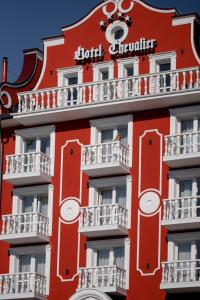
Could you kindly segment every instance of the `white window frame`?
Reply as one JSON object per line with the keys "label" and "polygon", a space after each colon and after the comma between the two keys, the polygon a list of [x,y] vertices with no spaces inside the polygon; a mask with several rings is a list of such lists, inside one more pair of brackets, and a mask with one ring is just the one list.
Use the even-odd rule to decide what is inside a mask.
{"label": "white window frame", "polygon": [[111,61],[107,62],[97,63],[93,64],[93,80],[94,82],[101,81],[99,78],[100,72],[102,70],[108,68],[108,72],[109,76],[108,80],[110,80],[114,78],[114,63]]}
{"label": "white window frame", "polygon": [[[19,262],[18,257],[20,255],[31,255],[33,256],[38,254],[45,253],[46,257],[45,266],[45,275],[47,279],[46,286],[46,291],[48,296],[49,294],[50,275],[51,255],[51,249],[50,245],[40,245],[38,246],[32,246],[22,247],[10,248],[9,251],[10,255],[9,270],[9,274],[15,274],[18,267]],[[33,259],[31,259],[31,264],[33,267]]]}
{"label": "white window frame", "polygon": [[149,55],[150,71],[151,75],[153,73],[158,73],[158,66],[163,63],[170,63],[171,65],[171,70],[176,70],[176,52],[174,51],[170,51],[172,52],[167,52],[152,54]]}
{"label": "white window frame", "polygon": [[196,259],[196,246],[195,242],[198,241],[200,241],[200,237],[199,232],[188,232],[184,233],[180,233],[170,234],[168,236],[168,262],[178,261],[178,243],[185,242],[192,242],[191,251],[191,259],[194,260]]}
{"label": "white window frame", "polygon": [[[53,235],[52,234],[52,228],[53,208],[53,189],[54,191],[53,185],[42,185],[40,186],[36,186],[19,188],[15,188],[13,191],[13,198],[12,213],[13,215],[18,214],[19,208],[21,204],[21,200],[23,196],[30,195],[34,195],[47,194],[48,196],[48,208],[49,228],[49,236]],[[36,199],[34,199],[34,207],[36,210]]]}
{"label": "white window frame", "polygon": [[132,65],[133,67],[133,76],[138,76],[139,74],[139,57],[135,57],[133,58],[126,58],[120,59],[117,61],[118,65],[118,78],[122,78],[127,77],[125,73],[125,68],[128,66]]}
{"label": "white window frame", "polygon": [[97,179],[93,179],[89,181],[89,206],[93,206],[97,205],[97,201],[99,196],[98,191],[100,189],[107,188],[111,188],[124,185],[126,186],[126,208],[128,211],[128,229],[132,228],[131,227],[131,215],[132,195],[132,177],[130,176],[121,176],[119,177],[113,177]]}
{"label": "white window frame", "polygon": [[93,145],[99,143],[99,134],[102,130],[106,129],[110,129],[121,126],[128,126],[128,136],[129,156],[129,167],[133,166],[132,165],[132,158],[133,138],[133,116],[131,115],[126,115],[118,117],[104,118],[100,119],[90,120],[91,132],[90,144]]}
{"label": "white window frame", "polygon": [[197,106],[192,106],[174,109],[170,109],[170,135],[172,135],[179,134],[181,131],[181,121],[194,119],[193,120],[194,124],[194,132],[196,131],[197,133],[198,129],[198,121],[200,118],[200,105],[195,105]]}
{"label": "white window frame", "polygon": [[191,180],[193,181],[192,186],[192,196],[196,196],[197,194],[197,178],[199,178],[200,176],[200,170],[199,168],[195,168],[193,169],[186,169],[171,171],[169,173],[169,198],[172,199],[177,198],[179,193],[179,184],[180,180]]}
{"label": "white window frame", "polygon": [[49,136],[50,138],[50,151],[51,167],[51,171],[50,173],[52,177],[54,174],[54,166],[55,146],[55,126],[53,125],[49,125],[51,126],[45,126],[32,128],[16,130],[15,131],[16,140],[15,145],[15,154],[17,155],[22,154],[23,148],[23,142],[25,138],[35,138],[39,139],[43,137]]}
{"label": "white window frame", "polygon": [[89,268],[94,267],[96,266],[97,258],[97,251],[100,249],[111,249],[124,246],[124,268],[126,271],[127,276],[126,279],[127,279],[126,284],[126,289],[130,288],[129,287],[129,276],[130,256],[130,240],[127,238],[123,239],[111,239],[107,240],[89,241],[87,242],[86,261],[86,267]]}
{"label": "white window frame", "polygon": [[67,84],[66,83],[66,79],[75,75],[76,73],[78,76],[78,84],[81,84],[83,81],[83,66],[74,66],[76,67],[61,68],[57,70],[58,82],[58,87],[61,87],[69,85]]}

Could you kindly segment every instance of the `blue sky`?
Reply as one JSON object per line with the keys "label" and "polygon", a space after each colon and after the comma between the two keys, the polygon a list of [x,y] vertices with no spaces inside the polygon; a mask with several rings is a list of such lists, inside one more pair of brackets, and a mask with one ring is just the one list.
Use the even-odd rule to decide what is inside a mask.
{"label": "blue sky", "polygon": [[[41,39],[45,37],[52,36],[60,34],[60,27],[64,26],[77,21],[86,14],[95,6],[101,2],[101,0],[32,0],[1,0],[0,34],[0,60],[2,61],[2,56],[7,56],[9,60],[9,67],[8,80],[12,82],[17,78],[21,68],[23,60],[23,49],[38,48],[42,49]],[[148,3],[158,7],[169,8],[176,7],[181,13],[188,13],[195,12],[200,15],[200,0],[144,0]]]}

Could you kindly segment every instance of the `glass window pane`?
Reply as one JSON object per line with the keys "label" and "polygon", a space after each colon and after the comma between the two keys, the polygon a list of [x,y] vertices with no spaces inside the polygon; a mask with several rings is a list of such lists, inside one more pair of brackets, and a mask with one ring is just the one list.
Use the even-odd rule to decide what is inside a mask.
{"label": "glass window pane", "polygon": [[162,72],[171,70],[171,63],[163,63],[159,64],[159,71]]}
{"label": "glass window pane", "polygon": [[114,265],[115,265],[121,268],[124,268],[124,247],[118,247],[114,249]]}
{"label": "glass window pane", "polygon": [[32,195],[25,195],[27,196],[23,196],[22,200],[21,213],[26,213],[33,212],[33,208],[34,196]]}
{"label": "glass window pane", "polygon": [[107,129],[109,130],[102,130],[101,133],[101,143],[105,143],[112,142],[113,140],[113,130],[111,129]]}
{"label": "glass window pane", "polygon": [[72,76],[74,77],[69,77],[68,80],[68,85],[74,85],[78,84],[78,76]]}
{"label": "glass window pane", "polygon": [[19,258],[19,273],[23,273],[30,272],[31,270],[31,255],[20,255]]}
{"label": "glass window pane", "polygon": [[122,144],[127,145],[128,143],[128,128],[126,127],[118,127],[117,130],[117,138],[116,136],[115,140],[120,140]]}
{"label": "glass window pane", "polygon": [[100,80],[108,80],[109,78],[109,73],[108,69],[104,69],[106,70],[101,70],[101,76]]}
{"label": "glass window pane", "polygon": [[181,121],[181,133],[186,133],[193,132],[193,120],[183,120],[185,121]]}
{"label": "glass window pane", "polygon": [[189,242],[180,242],[182,243],[178,243],[178,259],[179,261],[190,260],[191,258],[191,243]]}
{"label": "glass window pane", "polygon": [[109,260],[110,250],[108,249],[101,249],[97,251],[97,266],[109,266]]}
{"label": "glass window pane", "polygon": [[126,207],[126,186],[120,186],[116,187],[116,202],[123,207]]}
{"label": "glass window pane", "polygon": [[50,155],[50,137],[42,137],[41,140],[41,148],[40,150],[41,152],[47,154],[45,155]]}
{"label": "glass window pane", "polygon": [[45,216],[48,216],[48,196],[46,195],[41,195],[39,196],[38,197],[38,212]]}
{"label": "glass window pane", "polygon": [[100,205],[103,205],[112,204],[112,189],[104,189],[100,190]]}
{"label": "glass window pane", "polygon": [[24,142],[24,153],[27,153],[36,152],[36,138],[31,138],[33,139],[25,139]]}
{"label": "glass window pane", "polygon": [[192,180],[182,180],[179,182],[180,188],[180,195],[178,196],[183,197],[190,197],[192,194]]}
{"label": "glass window pane", "polygon": [[43,274],[44,276],[45,272],[45,262],[46,258],[45,254],[39,254],[41,255],[36,255],[35,258],[35,269],[36,273]]}
{"label": "glass window pane", "polygon": [[127,77],[135,75],[134,74],[134,72],[133,65],[129,65],[131,66],[126,66],[125,69],[125,76]]}

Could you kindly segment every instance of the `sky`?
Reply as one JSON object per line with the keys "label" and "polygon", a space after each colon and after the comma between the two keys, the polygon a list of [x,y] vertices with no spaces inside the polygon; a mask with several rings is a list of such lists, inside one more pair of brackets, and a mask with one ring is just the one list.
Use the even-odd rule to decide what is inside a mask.
{"label": "sky", "polygon": [[[61,34],[60,28],[77,21],[87,14],[88,12],[98,4],[102,2],[101,0],[19,0],[0,0],[1,6],[0,29],[0,63],[2,63],[2,59],[4,56],[8,57],[8,81],[14,82],[19,74],[23,63],[23,50],[25,49],[38,48],[43,49],[41,39],[47,37],[53,36]],[[200,16],[200,0],[145,0],[146,3],[162,8],[171,8],[175,7],[182,13],[192,13],[197,12]]]}

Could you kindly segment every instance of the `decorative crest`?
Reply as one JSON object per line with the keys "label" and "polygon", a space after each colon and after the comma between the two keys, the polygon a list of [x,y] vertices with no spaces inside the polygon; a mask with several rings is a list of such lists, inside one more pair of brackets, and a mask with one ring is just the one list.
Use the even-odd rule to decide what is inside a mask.
{"label": "decorative crest", "polygon": [[[130,0],[130,4],[129,8],[125,9],[122,8],[122,3],[123,5],[124,0],[109,0],[105,6],[103,8],[103,13],[109,18],[117,12],[118,9],[119,13],[127,13],[131,11],[134,6],[133,0]],[[110,12],[107,11],[107,5],[111,3],[114,4],[114,9]]]}

